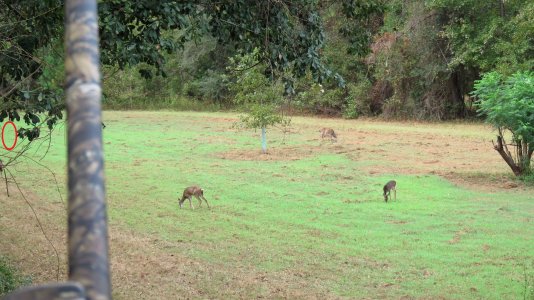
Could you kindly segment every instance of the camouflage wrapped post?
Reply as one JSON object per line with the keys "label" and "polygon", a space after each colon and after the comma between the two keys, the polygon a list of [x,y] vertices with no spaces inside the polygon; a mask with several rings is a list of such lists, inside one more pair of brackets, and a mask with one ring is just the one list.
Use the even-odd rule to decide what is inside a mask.
{"label": "camouflage wrapped post", "polygon": [[111,293],[108,257],[107,224],[103,162],[101,116],[101,86],[99,66],[97,11],[96,0],[66,0],[65,42],[66,52],[65,68],[66,72],[66,82],[65,87],[67,102],[68,124],[68,178],[69,200],[68,227],[69,279],[80,283],[85,287],[88,299],[111,299]]}

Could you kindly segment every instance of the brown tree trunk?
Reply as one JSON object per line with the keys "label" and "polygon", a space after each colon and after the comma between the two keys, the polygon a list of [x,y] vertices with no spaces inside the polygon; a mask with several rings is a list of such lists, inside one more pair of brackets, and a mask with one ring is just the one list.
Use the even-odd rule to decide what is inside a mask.
{"label": "brown tree trunk", "polygon": [[518,176],[522,175],[523,171],[520,167],[516,165],[512,157],[505,150],[503,143],[503,139],[501,136],[497,136],[497,142],[496,146],[494,143],[494,148],[501,156],[513,171],[514,175]]}

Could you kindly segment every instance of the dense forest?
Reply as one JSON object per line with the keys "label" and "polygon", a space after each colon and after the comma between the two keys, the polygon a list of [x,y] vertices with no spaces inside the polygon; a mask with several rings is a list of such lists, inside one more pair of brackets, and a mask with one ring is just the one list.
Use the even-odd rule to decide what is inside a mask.
{"label": "dense forest", "polygon": [[[110,109],[173,109],[216,110],[240,107],[244,101],[235,96],[250,88],[264,105],[271,104],[295,113],[320,114],[350,118],[362,116],[441,120],[467,117],[476,115],[472,93],[474,84],[484,73],[495,71],[505,76],[534,68],[534,2],[519,0],[437,0],[415,1],[394,0],[336,1],[321,0],[290,3],[287,10],[299,8],[283,17],[269,6],[263,7],[273,15],[255,23],[255,15],[246,11],[255,5],[259,13],[261,4],[233,2],[223,9],[207,0],[202,9],[192,9],[196,4],[176,4],[164,0],[159,8],[126,1],[102,1],[100,5],[101,34],[104,92],[104,107]],[[18,106],[9,103],[50,102],[44,110],[55,117],[47,120],[50,126],[61,116],[62,105],[52,105],[62,100],[63,65],[62,18],[61,1],[22,1],[1,1],[9,8],[1,12],[3,29],[0,35],[2,118],[28,105]],[[268,28],[270,19],[280,30],[271,30],[268,38],[285,48],[293,38],[304,44],[319,41],[303,72],[287,72],[289,63],[298,64],[297,57],[285,57],[295,49],[259,48],[263,27]],[[289,33],[283,26],[293,30],[303,24],[312,28],[299,36]],[[232,8],[238,13],[230,19],[223,18]],[[30,122],[38,120],[32,112],[24,116]],[[17,58],[26,59],[22,67]],[[253,44],[247,40],[257,38]]]}
{"label": "dense forest", "polygon": [[[527,1],[477,1],[473,0],[387,1],[360,1],[353,17],[341,14],[340,4],[335,1],[320,1],[320,12],[324,24],[326,40],[322,56],[328,66],[341,74],[347,85],[338,89],[336,82],[313,83],[310,74],[295,81],[295,94],[283,97],[283,104],[288,105],[295,111],[342,116],[349,118],[380,115],[389,118],[443,119],[460,118],[475,115],[471,94],[474,82],[484,73],[495,70],[506,75],[523,70],[532,70],[534,66],[534,22],[534,3]],[[187,43],[184,48],[165,56],[167,77],[158,76],[145,80],[138,72],[143,66],[117,71],[112,67],[106,68],[106,76],[114,79],[105,81],[105,105],[110,108],[181,107],[193,109],[231,107],[236,92],[231,88],[241,73],[232,68],[232,57],[242,54],[230,45],[219,44],[216,39],[207,35]],[[261,73],[264,68],[257,66],[247,71]],[[279,84],[278,93],[283,94],[283,87]],[[179,38],[180,32],[170,33]]]}

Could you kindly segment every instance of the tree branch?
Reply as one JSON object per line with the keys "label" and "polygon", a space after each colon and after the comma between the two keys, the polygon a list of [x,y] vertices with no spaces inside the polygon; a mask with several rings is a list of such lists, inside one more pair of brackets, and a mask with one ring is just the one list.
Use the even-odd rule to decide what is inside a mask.
{"label": "tree branch", "polygon": [[505,145],[503,145],[503,140],[502,136],[497,136],[497,145],[492,141],[494,148],[501,156],[509,166],[512,170],[515,175],[517,176],[521,175],[522,171],[516,164],[510,154],[505,151]]}

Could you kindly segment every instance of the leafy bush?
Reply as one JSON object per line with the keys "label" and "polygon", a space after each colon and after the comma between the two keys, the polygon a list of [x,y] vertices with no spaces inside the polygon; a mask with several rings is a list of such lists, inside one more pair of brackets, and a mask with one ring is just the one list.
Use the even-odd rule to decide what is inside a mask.
{"label": "leafy bush", "polygon": [[212,70],[208,70],[204,75],[204,76],[194,81],[188,83],[185,87],[185,91],[188,96],[211,101],[220,102],[224,102],[223,100],[225,99],[228,93],[228,83],[227,76],[224,74],[216,72]]}
{"label": "leafy bush", "polygon": [[[531,172],[531,160],[534,149],[534,72],[518,72],[506,78],[498,72],[491,72],[484,75],[482,79],[475,82],[475,89],[472,94],[478,98],[477,106],[479,114],[485,117],[487,122],[498,130],[497,143],[494,147],[510,167],[516,176],[524,175]],[[511,143],[506,143],[505,136],[509,132],[511,135]],[[510,151],[508,146],[515,147],[514,151]]]}
{"label": "leafy bush", "polygon": [[316,112],[315,107],[320,103],[320,99],[324,93],[324,89],[318,84],[314,83],[310,83],[310,80],[301,79],[296,81],[295,86],[296,94],[292,102],[294,106],[298,109],[302,111],[311,111]]}
{"label": "leafy bush", "polygon": [[298,92],[293,103],[297,108],[319,114],[332,115],[340,115],[342,111],[346,106],[346,89],[336,88],[334,87],[330,89],[320,84],[314,83],[311,84],[307,83],[300,83],[298,87]]}
{"label": "leafy bush", "polygon": [[372,85],[368,80],[364,79],[355,83],[351,83],[347,85],[348,92],[348,96],[346,98],[346,103],[345,108],[343,113],[343,117],[351,119],[357,118],[361,115],[367,115],[371,114],[371,95]]}

